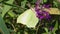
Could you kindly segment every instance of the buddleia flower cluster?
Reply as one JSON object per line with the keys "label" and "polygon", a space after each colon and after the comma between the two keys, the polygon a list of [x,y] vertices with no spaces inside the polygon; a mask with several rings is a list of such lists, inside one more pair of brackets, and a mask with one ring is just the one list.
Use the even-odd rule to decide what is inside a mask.
{"label": "buddleia flower cluster", "polygon": [[38,19],[42,20],[43,19],[47,19],[48,21],[51,17],[48,11],[43,10],[43,8],[49,9],[51,5],[52,4],[44,4],[41,6],[40,4],[41,0],[37,0],[35,4],[35,9],[36,15],[38,18]]}

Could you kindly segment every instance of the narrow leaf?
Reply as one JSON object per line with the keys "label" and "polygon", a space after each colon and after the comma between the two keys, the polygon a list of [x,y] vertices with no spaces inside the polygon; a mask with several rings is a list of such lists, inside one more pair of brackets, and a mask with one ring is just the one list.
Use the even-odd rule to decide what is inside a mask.
{"label": "narrow leaf", "polygon": [[46,32],[46,34],[48,34],[49,33],[47,28],[44,28]]}
{"label": "narrow leaf", "polygon": [[10,34],[8,30],[2,17],[1,16],[0,14],[0,30],[2,30],[2,33],[5,34]]}
{"label": "narrow leaf", "polygon": [[[4,15],[13,7],[6,5],[4,5],[2,13],[2,17],[4,17]],[[10,0],[5,3],[12,4],[14,0]]]}
{"label": "narrow leaf", "polygon": [[52,31],[54,34],[57,29],[58,31],[58,21],[56,21],[56,23]]}
{"label": "narrow leaf", "polygon": [[21,7],[25,8],[25,7],[27,0],[25,0],[21,2]]}
{"label": "narrow leaf", "polygon": [[16,17],[16,14],[14,12],[13,13],[11,9],[8,13],[11,17]]}

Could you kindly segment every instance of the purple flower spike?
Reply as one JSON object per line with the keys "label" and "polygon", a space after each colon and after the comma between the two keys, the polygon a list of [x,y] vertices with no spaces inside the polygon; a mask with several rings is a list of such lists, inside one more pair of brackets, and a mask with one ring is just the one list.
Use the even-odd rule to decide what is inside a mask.
{"label": "purple flower spike", "polygon": [[37,0],[36,4],[35,5],[36,16],[40,19],[42,20],[43,19],[49,19],[50,17],[49,13],[46,11],[42,10],[43,6],[45,8],[49,8],[51,6],[49,4],[43,5],[42,8],[38,8],[41,7],[39,5],[41,1],[42,0]]}
{"label": "purple flower spike", "polygon": [[50,8],[51,6],[51,4],[44,4],[43,7],[46,8]]}
{"label": "purple flower spike", "polygon": [[45,11],[39,12],[37,11],[36,13],[38,18],[42,20],[43,19],[49,19],[50,17],[49,13]]}

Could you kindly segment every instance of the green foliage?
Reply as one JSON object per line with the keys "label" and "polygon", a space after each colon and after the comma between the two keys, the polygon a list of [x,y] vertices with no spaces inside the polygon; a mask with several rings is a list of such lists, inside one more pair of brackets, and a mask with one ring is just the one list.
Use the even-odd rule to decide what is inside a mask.
{"label": "green foliage", "polygon": [[[40,34],[60,34],[60,2],[57,0],[42,0],[41,4],[42,3],[41,5],[40,3],[40,6],[46,3],[52,3],[50,4],[54,3],[53,4],[50,10],[48,9],[46,9],[47,12],[48,10],[51,16],[51,20],[45,21],[47,20],[42,20],[42,25],[41,23],[37,17],[36,16],[35,12],[32,10],[31,11],[31,7],[30,9],[31,6],[33,10],[34,9],[35,5],[35,2],[38,0],[0,0],[0,34],[37,34],[35,33]],[[53,28],[52,31],[49,29],[52,24]],[[30,3],[29,5],[27,6],[28,3]],[[29,8],[29,6],[31,3],[31,5]],[[36,29],[38,28],[38,30]],[[55,20],[56,20],[56,21],[55,22]],[[52,21],[53,21],[53,22],[52,23]],[[39,25],[39,23],[40,23],[40,24]],[[39,26],[40,27],[38,27],[38,26]]]}
{"label": "green foliage", "polygon": [[46,1],[48,0],[43,0],[44,3],[48,2]]}
{"label": "green foliage", "polygon": [[0,29],[3,34],[10,34],[7,28],[3,19],[1,15],[0,16]]}
{"label": "green foliage", "polygon": [[16,17],[16,14],[11,10],[7,13],[12,17]]}
{"label": "green foliage", "polygon": [[58,21],[56,21],[56,23],[52,31],[54,33],[52,34],[57,34],[55,33],[57,29],[58,31]]}
{"label": "green foliage", "polygon": [[[3,10],[2,13],[2,17],[4,17],[4,16],[12,7],[4,4],[4,6],[2,10]],[[12,4],[13,4],[13,1],[15,0],[10,0],[5,3]]]}
{"label": "green foliage", "polygon": [[46,32],[46,34],[50,34],[49,33],[47,28],[44,28]]}
{"label": "green foliage", "polygon": [[0,0],[1,3],[3,0]]}
{"label": "green foliage", "polygon": [[25,8],[25,6],[27,2],[27,0],[25,0],[21,2],[21,7]]}

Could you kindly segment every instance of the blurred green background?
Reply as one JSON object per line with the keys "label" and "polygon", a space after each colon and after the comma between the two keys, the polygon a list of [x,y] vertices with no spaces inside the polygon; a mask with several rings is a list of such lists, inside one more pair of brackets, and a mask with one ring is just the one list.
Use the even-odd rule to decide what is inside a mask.
{"label": "blurred green background", "polygon": [[[37,17],[35,17],[36,16],[35,13],[32,10],[30,10],[30,7],[34,8],[35,7],[35,4],[37,0],[0,0],[0,34],[60,34],[60,13],[58,14],[56,11],[55,13],[57,13],[57,14],[50,14],[52,18],[51,18],[51,20],[48,21],[47,20],[42,20],[42,25],[41,24],[39,24],[41,21],[39,21],[39,19]],[[58,9],[58,13],[60,11],[60,1],[59,0],[42,0],[42,2],[40,3],[40,5],[46,4],[49,3],[52,4],[52,7],[51,8],[57,8]],[[52,26],[52,30],[50,30],[50,27]],[[52,9],[54,13],[54,11],[57,9],[54,9],[54,10]],[[29,6],[31,6],[29,7]],[[23,20],[21,21],[21,20]],[[52,12],[51,12],[52,13]],[[28,16],[27,15],[28,15]],[[38,27],[39,26],[39,27]]]}

